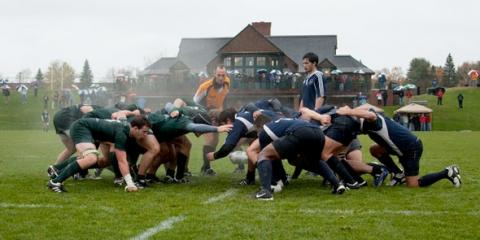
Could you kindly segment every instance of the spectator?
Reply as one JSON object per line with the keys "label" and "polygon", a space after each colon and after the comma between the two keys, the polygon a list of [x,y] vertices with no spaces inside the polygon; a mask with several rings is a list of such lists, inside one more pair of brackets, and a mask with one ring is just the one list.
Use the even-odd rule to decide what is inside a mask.
{"label": "spectator", "polygon": [[415,114],[412,119],[413,125],[413,131],[420,131],[420,118],[418,114]]}
{"label": "spectator", "polygon": [[383,106],[386,106],[387,104],[388,97],[388,93],[387,90],[382,90],[384,91],[380,91],[382,92]]}
{"label": "spectator", "polygon": [[43,99],[44,103],[44,109],[47,109],[48,108],[48,104],[49,98],[47,95],[44,95]]}
{"label": "spectator", "polygon": [[443,96],[444,94],[442,90],[438,90],[437,93],[437,105],[443,105]]}
{"label": "spectator", "polygon": [[420,119],[419,117],[420,125],[420,131],[427,131],[426,122],[426,118],[425,114],[421,114]]}
{"label": "spectator", "polygon": [[42,111],[41,118],[43,126],[43,131],[48,132],[49,128],[49,120],[50,122],[49,114],[46,108]]}
{"label": "spectator", "polygon": [[26,104],[27,102],[28,88],[23,84],[22,84],[18,87],[17,91],[21,94],[22,104]]}
{"label": "spectator", "polygon": [[38,95],[38,84],[36,81],[33,85],[34,89],[34,97],[37,97]]}
{"label": "spectator", "polygon": [[463,109],[463,103],[464,97],[462,93],[459,93],[458,97],[457,95],[458,105],[459,109]]}
{"label": "spectator", "polygon": [[409,119],[408,115],[404,114],[402,115],[401,116],[401,123],[406,129],[407,127],[408,129]]}
{"label": "spectator", "polygon": [[146,104],[146,100],[145,97],[140,97],[138,98],[137,99],[137,106],[141,108],[142,109],[144,109]]}
{"label": "spectator", "polygon": [[4,83],[2,86],[2,93],[4,97],[4,101],[6,105],[7,104],[9,103],[10,90],[9,90],[10,88],[8,84]]}
{"label": "spectator", "polygon": [[425,116],[426,120],[425,119],[426,123],[426,131],[430,131],[432,130],[431,125],[431,119],[430,114],[426,114]]}
{"label": "spectator", "polygon": [[383,105],[382,104],[382,95],[379,90],[376,94],[377,104],[379,106]]}
{"label": "spectator", "polygon": [[412,100],[413,95],[412,91],[409,89],[408,89],[406,93],[407,103],[410,104],[411,102],[411,98]]}
{"label": "spectator", "polygon": [[405,92],[401,91],[398,93],[399,97],[399,105],[404,105],[403,99],[404,97],[404,93]]}
{"label": "spectator", "polygon": [[359,105],[362,105],[367,103],[367,99],[366,96],[363,95],[361,91],[360,93],[359,91],[358,98]]}
{"label": "spectator", "polygon": [[58,107],[59,101],[59,95],[58,91],[55,91],[53,97],[52,105],[52,109],[56,109],[54,108]]}

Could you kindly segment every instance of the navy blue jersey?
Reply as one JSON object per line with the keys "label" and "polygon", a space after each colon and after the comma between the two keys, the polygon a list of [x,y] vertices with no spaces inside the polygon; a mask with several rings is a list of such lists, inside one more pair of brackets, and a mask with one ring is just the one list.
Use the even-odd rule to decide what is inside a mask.
{"label": "navy blue jersey", "polygon": [[249,112],[254,112],[258,110],[267,110],[274,111],[274,109],[272,105],[268,99],[261,99],[263,100],[258,100],[254,102],[249,103],[241,107],[239,111],[240,112],[248,111]]}
{"label": "navy blue jersey", "polygon": [[255,131],[253,116],[253,113],[251,112],[246,111],[246,112],[237,113],[237,114],[233,123],[233,127],[231,131],[229,132],[227,137],[225,141],[225,144],[236,145],[242,137],[246,137],[247,134],[251,132]]}
{"label": "navy blue jersey", "polygon": [[214,158],[217,159],[222,158],[228,155],[232,151],[233,151],[236,146],[241,138],[246,138],[256,136],[256,130],[253,123],[254,121],[253,116],[253,112],[245,111],[244,112],[240,112],[236,114],[232,129],[228,134],[227,138],[226,138],[225,142],[218,151],[214,153]]}
{"label": "navy blue jersey", "polygon": [[271,110],[273,110],[273,108],[270,103],[268,99],[261,99],[263,100],[258,100],[254,102],[255,106],[256,106],[260,109]]}
{"label": "navy blue jersey", "polygon": [[303,102],[303,106],[308,108],[310,109],[314,109],[315,107],[315,103],[318,98],[326,96],[325,95],[325,91],[322,74],[319,70],[307,76],[303,83],[301,98]]}
{"label": "navy blue jersey", "polygon": [[395,122],[389,118],[376,113],[377,117],[377,120],[373,122],[369,122],[364,120],[361,121],[361,128],[362,132],[368,134],[371,139],[381,146],[387,149],[387,151],[391,154],[399,156],[403,156],[409,149],[417,140],[419,138],[413,134],[406,128]]}
{"label": "navy blue jersey", "polygon": [[282,137],[291,133],[297,129],[301,127],[305,127],[320,128],[318,126],[306,121],[298,119],[286,118],[282,118],[275,121],[269,123],[263,126],[263,131],[259,134],[259,138],[260,144],[262,149],[270,143]]}

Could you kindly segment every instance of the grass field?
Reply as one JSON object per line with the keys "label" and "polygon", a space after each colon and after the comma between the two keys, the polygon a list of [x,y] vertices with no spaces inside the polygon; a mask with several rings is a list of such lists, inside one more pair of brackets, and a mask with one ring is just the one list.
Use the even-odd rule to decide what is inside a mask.
{"label": "grass field", "polygon": [[[439,170],[452,163],[457,163],[461,168],[464,185],[457,190],[446,180],[424,189],[408,189],[404,187],[367,187],[360,190],[352,190],[341,196],[330,194],[328,188],[322,186],[319,178],[303,176],[292,183],[271,202],[255,201],[252,196],[259,186],[240,186],[235,183],[244,176],[231,173],[235,167],[226,159],[214,162],[213,166],[219,174],[214,177],[198,177],[201,159],[201,140],[191,137],[194,143],[190,167],[194,174],[191,184],[177,185],[166,185],[160,184],[136,193],[126,193],[112,185],[113,177],[109,171],[103,174],[104,180],[66,181],[68,193],[58,194],[49,191],[45,186],[47,179],[45,170],[61,149],[61,144],[53,132],[1,130],[0,141],[0,239],[127,239],[147,237],[154,239],[478,239],[480,218],[480,174],[477,148],[480,132],[436,132],[420,134],[425,146],[424,156],[421,161],[421,174]],[[361,140],[366,146],[371,142],[362,136]],[[367,155],[366,160],[371,162],[371,157]],[[370,183],[372,177],[366,176]]]}

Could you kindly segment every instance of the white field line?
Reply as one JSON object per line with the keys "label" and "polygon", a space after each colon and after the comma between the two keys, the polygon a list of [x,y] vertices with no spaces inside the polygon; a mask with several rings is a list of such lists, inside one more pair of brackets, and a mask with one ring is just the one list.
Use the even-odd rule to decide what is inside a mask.
{"label": "white field line", "polygon": [[183,221],[187,217],[183,216],[175,216],[177,217],[173,217],[166,219],[167,220],[161,222],[157,225],[153,227],[146,230],[139,235],[135,237],[132,238],[132,240],[144,240],[149,238],[159,232],[165,230],[172,228],[175,223]]}
{"label": "white field line", "polygon": [[212,197],[208,199],[204,202],[202,203],[206,204],[209,204],[220,201],[228,197],[235,195],[238,191],[237,189],[229,189],[223,193],[220,194],[216,196]]}
{"label": "white field line", "polygon": [[[83,209],[92,208],[92,206],[86,206],[82,205],[78,206],[68,206],[49,204],[24,204],[4,203],[0,202],[0,208],[15,208],[32,209],[39,208],[37,209],[44,208],[55,208],[57,209],[62,208],[60,209],[69,208],[78,208]],[[99,206],[97,209],[111,213],[116,211],[114,210],[116,209],[112,208],[103,206]]]}
{"label": "white field line", "polygon": [[4,203],[0,203],[0,208],[63,208],[63,206],[58,206],[50,204],[20,204]]}
{"label": "white field line", "polygon": [[326,214],[349,215],[381,215],[385,214],[392,215],[417,216],[421,216],[444,215],[465,215],[478,216],[480,215],[480,211],[459,212],[455,211],[433,211],[411,210],[391,210],[387,209],[381,210],[364,210],[342,209],[300,209],[299,211],[306,214]]}

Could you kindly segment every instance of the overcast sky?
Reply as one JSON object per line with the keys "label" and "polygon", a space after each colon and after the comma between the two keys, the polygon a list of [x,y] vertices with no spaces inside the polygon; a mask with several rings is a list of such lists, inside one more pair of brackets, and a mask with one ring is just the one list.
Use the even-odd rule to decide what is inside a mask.
{"label": "overcast sky", "polygon": [[35,73],[39,67],[44,71],[52,60],[66,60],[80,73],[84,60],[88,58],[96,79],[103,78],[109,68],[132,66],[143,69],[148,63],[162,56],[176,56],[181,37],[219,37],[234,36],[248,24],[255,21],[272,21],[272,35],[328,35],[333,34],[338,36],[338,54],[350,54],[375,71],[384,67],[401,66],[406,72],[410,60],[415,57],[425,57],[436,65],[443,65],[447,55],[451,52],[456,65],[466,61],[480,60],[480,38],[479,17],[480,1],[412,0],[393,1],[383,0],[310,0],[298,1],[275,0],[269,1],[251,0],[227,1],[215,0],[153,1],[139,0],[134,1],[117,0],[0,0],[0,74],[13,78],[21,69],[29,68]]}

